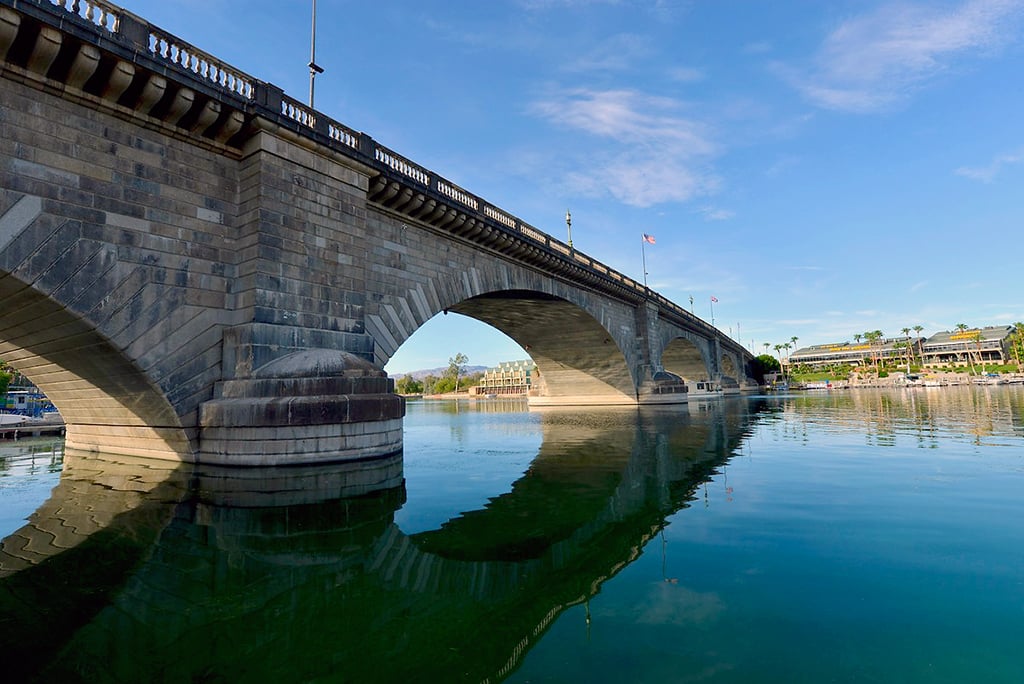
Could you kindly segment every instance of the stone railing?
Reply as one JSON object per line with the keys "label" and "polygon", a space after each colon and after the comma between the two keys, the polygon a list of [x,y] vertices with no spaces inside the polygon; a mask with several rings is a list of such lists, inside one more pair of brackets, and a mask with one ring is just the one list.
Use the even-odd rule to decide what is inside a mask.
{"label": "stone railing", "polygon": [[101,28],[116,34],[119,30],[120,14],[125,10],[100,0],[49,0],[52,4],[81,17]]}
{"label": "stone railing", "polygon": [[251,99],[254,91],[254,79],[220,61],[208,54],[175,37],[150,27],[148,38],[148,48],[152,54],[179,67],[192,72],[200,78],[218,87],[223,91]]}
{"label": "stone railing", "polygon": [[714,333],[715,329],[693,314],[634,280],[595,260],[440,176],[376,142],[369,136],[354,130],[284,94],[281,89],[252,77],[182,40],[151,25],[145,20],[118,6],[103,0],[28,0],[42,7],[50,5],[81,18],[99,30],[118,35],[127,42],[139,46],[156,61],[168,64],[197,80],[209,90],[222,93],[228,105],[241,99],[248,106],[266,109],[261,112],[293,126],[313,137],[320,136],[318,142],[355,157],[428,192],[464,207],[470,213],[565,260],[566,264],[587,272],[589,277],[633,292],[633,297],[657,303],[662,315],[690,326]]}

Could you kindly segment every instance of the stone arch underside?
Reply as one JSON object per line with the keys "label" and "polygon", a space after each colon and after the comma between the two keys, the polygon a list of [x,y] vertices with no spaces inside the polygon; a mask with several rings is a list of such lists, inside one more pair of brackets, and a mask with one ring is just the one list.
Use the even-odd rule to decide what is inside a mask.
{"label": "stone arch underside", "polygon": [[24,284],[14,276],[0,272],[0,356],[39,387],[58,409],[66,424],[66,443],[68,448],[177,460],[192,460],[192,447],[178,415],[161,390],[113,344],[85,320],[45,294]]}
{"label": "stone arch underside", "polygon": [[708,365],[701,350],[689,339],[682,337],[677,337],[668,344],[662,353],[661,359],[664,370],[679,376],[688,381],[703,381],[712,379]]}
{"label": "stone arch underside", "polygon": [[585,310],[566,300],[539,292],[513,290],[483,294],[464,300],[448,309],[491,325],[510,337],[524,348],[537,365],[538,373],[537,386],[531,393],[531,403],[587,404],[596,403],[635,403],[636,389],[626,358],[610,332]]}
{"label": "stone arch underside", "polygon": [[721,366],[722,374],[734,379],[739,379],[739,373],[733,355],[729,353],[722,353]]}

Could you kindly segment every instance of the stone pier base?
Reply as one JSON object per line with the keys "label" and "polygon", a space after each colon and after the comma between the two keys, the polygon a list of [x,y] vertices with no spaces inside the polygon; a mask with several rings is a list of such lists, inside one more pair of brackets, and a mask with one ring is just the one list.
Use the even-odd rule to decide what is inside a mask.
{"label": "stone pier base", "polygon": [[200,407],[200,463],[245,466],[271,466],[324,463],[388,457],[402,450],[402,420],[405,410],[404,399],[393,393],[392,381],[366,361],[347,353],[328,350],[308,350],[294,353],[269,363],[255,371],[251,378],[219,382],[213,399]]}

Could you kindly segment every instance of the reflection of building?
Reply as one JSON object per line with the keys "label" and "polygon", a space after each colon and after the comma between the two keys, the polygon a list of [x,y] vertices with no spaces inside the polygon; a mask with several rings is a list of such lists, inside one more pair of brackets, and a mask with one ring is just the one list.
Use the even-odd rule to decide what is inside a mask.
{"label": "reflection of building", "polygon": [[473,389],[475,394],[500,395],[525,395],[531,387],[531,379],[536,369],[535,363],[531,360],[519,360],[499,363],[496,367],[487,369],[479,386]]}
{"label": "reflection of building", "polygon": [[1010,338],[1014,330],[1013,326],[991,326],[952,332],[946,331],[937,333],[928,338],[904,337],[883,338],[875,342],[843,342],[811,346],[799,349],[783,360],[786,365],[807,365],[813,367],[823,367],[838,364],[846,364],[854,366],[871,365],[874,361],[900,364],[906,360],[909,346],[912,358],[920,360],[923,354],[923,365],[966,364],[971,362],[1006,363],[1009,358]]}

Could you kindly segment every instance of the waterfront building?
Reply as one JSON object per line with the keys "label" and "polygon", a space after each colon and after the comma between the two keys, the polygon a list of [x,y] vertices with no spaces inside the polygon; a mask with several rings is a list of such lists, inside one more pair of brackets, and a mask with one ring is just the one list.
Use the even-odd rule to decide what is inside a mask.
{"label": "waterfront building", "polygon": [[495,367],[486,370],[479,386],[473,389],[475,394],[506,396],[513,395],[526,395],[530,388],[532,378],[536,371],[536,364],[531,360],[518,360],[514,361],[501,362]]}
{"label": "waterfront building", "polygon": [[844,364],[852,366],[871,365],[876,362],[881,363],[888,363],[905,359],[907,354],[906,347],[908,343],[916,351],[924,338],[900,336],[892,338],[883,338],[874,343],[864,342],[840,342],[809,346],[797,350],[782,360],[784,366],[806,365],[815,368]]}
{"label": "waterfront building", "polygon": [[933,335],[924,342],[923,351],[925,365],[968,365],[972,362],[977,363],[1008,363],[1010,358],[1010,339],[1014,331],[1014,326],[1006,325],[940,332]]}
{"label": "waterfront building", "polygon": [[898,364],[906,361],[908,343],[916,362],[928,366],[951,365],[968,365],[972,363],[1008,363],[1010,359],[1010,341],[1015,327],[1007,325],[938,332],[927,338],[899,336],[881,339],[873,343],[865,342],[840,342],[809,346],[797,350],[781,360],[785,367],[804,365],[814,368],[821,368],[839,364],[854,366],[867,366],[875,363]]}

